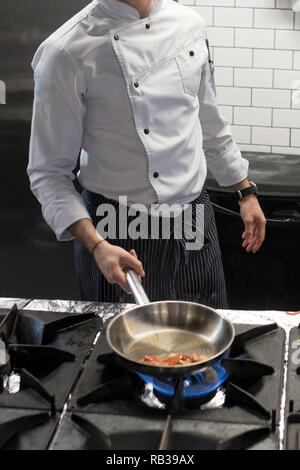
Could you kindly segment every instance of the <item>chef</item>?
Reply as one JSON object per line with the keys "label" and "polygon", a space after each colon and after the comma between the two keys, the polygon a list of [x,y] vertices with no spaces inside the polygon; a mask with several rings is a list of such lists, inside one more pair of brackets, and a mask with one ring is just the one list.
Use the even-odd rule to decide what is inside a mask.
{"label": "chef", "polygon": [[[151,300],[173,299],[194,301],[221,308],[227,306],[225,282],[213,211],[207,193],[203,188],[208,168],[219,184],[237,191],[241,217],[245,225],[241,243],[247,252],[257,253],[265,237],[265,219],[256,196],[256,186],[248,181],[248,161],[244,159],[232,137],[229,125],[217,108],[213,66],[210,56],[205,25],[201,17],[192,9],[171,0],[94,0],[57,30],[40,45],[32,61],[35,83],[35,90],[28,171],[32,191],[41,203],[43,216],[60,241],[74,240],[75,266],[82,300],[118,302],[130,302],[124,268],[132,268],[138,273]],[[196,249],[186,249],[186,239],[175,236],[175,221],[188,211],[192,207],[191,232],[202,231],[203,243]],[[140,224],[148,236],[138,237],[118,232],[124,220],[129,224],[133,219],[131,208],[137,205],[140,209]],[[163,237],[161,227],[157,238],[149,228],[154,217],[161,222],[169,218],[171,230],[168,237]],[[81,193],[76,190],[73,181],[78,155],[80,160],[77,178],[83,189]],[[109,223],[115,217],[116,235],[102,223],[105,213]],[[174,205],[178,211],[159,210]]]}

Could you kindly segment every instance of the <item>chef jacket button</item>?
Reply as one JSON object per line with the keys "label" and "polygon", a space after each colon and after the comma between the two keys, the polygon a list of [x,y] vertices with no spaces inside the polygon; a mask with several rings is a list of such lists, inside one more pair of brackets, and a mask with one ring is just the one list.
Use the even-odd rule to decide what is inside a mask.
{"label": "chef jacket button", "polygon": [[115,40],[119,40],[119,36],[116,34],[115,33],[114,38]]}
{"label": "chef jacket button", "polygon": [[158,178],[159,174],[158,172],[154,172],[153,175],[154,178]]}
{"label": "chef jacket button", "polygon": [[134,82],[134,85],[136,88],[139,87],[139,83],[138,82]]}
{"label": "chef jacket button", "polygon": [[194,51],[190,50],[192,51],[189,52],[190,56],[194,56]]}
{"label": "chef jacket button", "polygon": [[147,134],[149,134],[149,129],[144,129],[144,133]]}
{"label": "chef jacket button", "polygon": [[150,29],[150,24],[148,23],[146,23],[145,26],[147,29]]}

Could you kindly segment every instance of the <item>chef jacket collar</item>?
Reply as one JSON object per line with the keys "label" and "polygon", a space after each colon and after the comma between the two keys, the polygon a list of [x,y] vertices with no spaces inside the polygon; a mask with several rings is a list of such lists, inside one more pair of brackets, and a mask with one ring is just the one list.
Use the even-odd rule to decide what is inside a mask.
{"label": "chef jacket collar", "polygon": [[[141,20],[140,15],[137,9],[130,5],[126,3],[119,0],[99,0],[99,3],[117,15],[130,19]],[[152,6],[149,15],[150,17],[157,13],[165,4],[166,0],[156,0]]]}

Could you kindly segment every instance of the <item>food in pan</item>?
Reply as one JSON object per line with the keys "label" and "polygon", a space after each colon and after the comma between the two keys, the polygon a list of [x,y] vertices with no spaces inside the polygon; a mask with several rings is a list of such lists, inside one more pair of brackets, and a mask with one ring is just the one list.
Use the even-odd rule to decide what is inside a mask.
{"label": "food in pan", "polygon": [[190,355],[182,354],[178,354],[167,357],[159,358],[156,356],[149,355],[145,355],[141,358],[140,362],[150,365],[169,366],[186,365],[205,360],[206,356],[202,354],[194,354]]}

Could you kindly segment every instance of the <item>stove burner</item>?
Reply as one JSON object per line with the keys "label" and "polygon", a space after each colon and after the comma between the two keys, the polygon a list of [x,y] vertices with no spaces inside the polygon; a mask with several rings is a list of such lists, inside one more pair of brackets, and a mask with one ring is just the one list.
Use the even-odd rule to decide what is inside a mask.
{"label": "stove burner", "polygon": [[[182,388],[181,395],[179,399],[180,407],[191,408],[196,408],[205,403],[210,402],[217,392],[222,384],[228,379],[228,373],[219,362],[199,373],[192,376],[187,376],[182,379]],[[134,372],[134,376],[138,376],[138,379],[132,379],[138,384],[134,387],[136,397],[140,403],[149,407],[156,409],[169,409],[175,396],[175,392],[178,381],[171,377],[159,378],[143,374],[139,372]]]}
{"label": "stove burner", "polygon": [[[197,398],[208,396],[209,398],[213,392],[216,392],[220,385],[227,379],[228,375],[225,369],[223,368],[219,362],[213,366],[199,373],[192,376],[185,377],[183,381],[183,385],[182,398],[185,400],[197,400]],[[176,379],[172,378],[160,379],[139,373],[138,372],[139,377],[147,384],[151,384],[153,386],[153,390],[158,392],[158,393],[168,397],[173,397],[175,392]]]}

